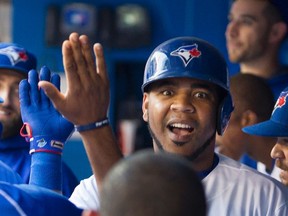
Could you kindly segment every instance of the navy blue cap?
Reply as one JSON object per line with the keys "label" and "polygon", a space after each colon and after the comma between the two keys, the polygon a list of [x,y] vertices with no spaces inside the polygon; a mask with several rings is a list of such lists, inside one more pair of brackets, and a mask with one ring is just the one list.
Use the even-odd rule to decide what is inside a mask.
{"label": "navy blue cap", "polygon": [[10,69],[25,73],[26,75],[32,69],[36,69],[37,65],[37,61],[35,56],[31,53],[26,50],[26,49],[19,45],[14,43],[0,43],[0,69]]}
{"label": "navy blue cap", "polygon": [[278,137],[288,137],[288,88],[287,86],[280,94],[277,100],[272,113],[270,120],[269,120],[250,126],[245,127],[241,130],[246,133],[253,135],[263,136]]}

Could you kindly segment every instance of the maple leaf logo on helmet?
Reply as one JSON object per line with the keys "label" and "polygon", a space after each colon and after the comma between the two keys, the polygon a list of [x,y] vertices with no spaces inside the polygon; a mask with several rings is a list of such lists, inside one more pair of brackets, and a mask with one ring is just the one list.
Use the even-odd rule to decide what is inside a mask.
{"label": "maple leaf logo on helmet", "polygon": [[193,58],[199,58],[197,57],[201,56],[201,51],[198,50],[198,46],[195,42],[195,44],[191,45],[182,46],[175,50],[170,53],[171,56],[176,56],[180,57],[183,62],[185,66],[186,67]]}

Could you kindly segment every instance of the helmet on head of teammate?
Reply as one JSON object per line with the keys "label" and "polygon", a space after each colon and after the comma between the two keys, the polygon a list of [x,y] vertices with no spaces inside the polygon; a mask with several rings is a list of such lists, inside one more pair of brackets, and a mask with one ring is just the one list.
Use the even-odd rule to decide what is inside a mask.
{"label": "helmet on head of teammate", "polygon": [[171,78],[191,78],[206,81],[220,87],[224,93],[221,104],[219,108],[219,115],[217,119],[217,133],[222,135],[228,123],[233,107],[232,99],[229,90],[229,76],[226,61],[217,49],[207,42],[201,39],[194,37],[176,37],[165,42],[156,47],[150,56],[146,63],[142,88],[142,92],[146,92],[150,84],[160,80]]}

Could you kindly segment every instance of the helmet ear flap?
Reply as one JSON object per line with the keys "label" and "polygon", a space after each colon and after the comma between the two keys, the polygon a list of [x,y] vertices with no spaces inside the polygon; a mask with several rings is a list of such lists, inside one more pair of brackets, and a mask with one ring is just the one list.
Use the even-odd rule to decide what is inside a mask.
{"label": "helmet ear flap", "polygon": [[232,98],[230,94],[228,93],[226,97],[225,96],[219,107],[218,112],[217,124],[216,128],[217,132],[219,135],[223,135],[224,132],[228,125],[231,114],[234,109]]}

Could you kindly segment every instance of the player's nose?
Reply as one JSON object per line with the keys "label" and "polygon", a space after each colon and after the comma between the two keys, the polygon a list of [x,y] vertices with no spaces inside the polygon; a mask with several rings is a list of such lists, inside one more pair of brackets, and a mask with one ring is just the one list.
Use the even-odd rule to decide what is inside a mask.
{"label": "player's nose", "polygon": [[179,94],[178,96],[174,97],[173,102],[171,105],[171,110],[176,111],[187,112],[192,113],[195,111],[195,107],[193,106],[191,96],[192,95],[183,93],[184,94]]}
{"label": "player's nose", "polygon": [[227,26],[226,28],[225,35],[227,39],[235,37],[238,35],[238,25],[236,21],[230,21]]}
{"label": "player's nose", "polygon": [[12,95],[11,90],[7,89],[0,91],[0,96],[1,100],[0,104],[5,105],[11,104],[10,103],[12,100]]}
{"label": "player's nose", "polygon": [[280,144],[276,143],[272,149],[270,154],[273,159],[283,159],[285,156],[283,152],[282,147]]}

